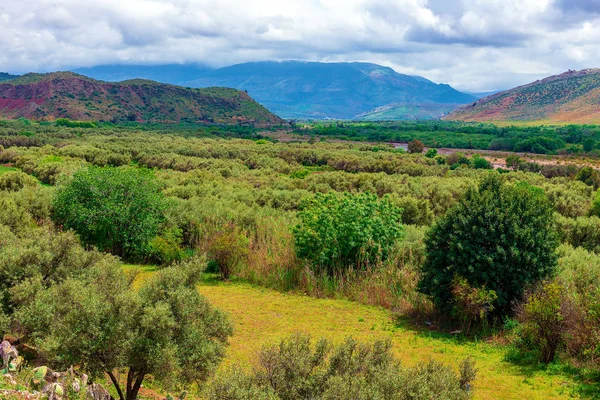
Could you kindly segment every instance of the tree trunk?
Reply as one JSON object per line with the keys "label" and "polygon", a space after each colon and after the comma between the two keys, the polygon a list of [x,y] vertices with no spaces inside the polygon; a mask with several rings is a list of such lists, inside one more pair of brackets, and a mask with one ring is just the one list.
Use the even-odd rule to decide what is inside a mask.
{"label": "tree trunk", "polygon": [[120,400],[126,400],[118,381],[114,375],[112,371],[107,371],[107,373],[109,376],[118,393]]}
{"label": "tree trunk", "polygon": [[[127,379],[127,391],[126,400],[136,400],[140,388],[142,383],[145,376],[145,371],[132,372],[130,368]],[[133,380],[135,375],[135,381]]]}

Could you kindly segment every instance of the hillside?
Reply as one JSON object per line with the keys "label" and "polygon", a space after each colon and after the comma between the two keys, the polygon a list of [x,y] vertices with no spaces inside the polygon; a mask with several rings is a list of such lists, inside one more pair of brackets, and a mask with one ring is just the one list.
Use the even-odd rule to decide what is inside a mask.
{"label": "hillside", "polygon": [[0,83],[0,118],[15,118],[24,117],[39,120],[43,119],[66,118],[77,120],[160,122],[168,123],[191,122],[195,123],[209,122],[229,124],[246,123],[253,123],[261,125],[280,124],[282,120],[257,103],[245,92],[227,88],[218,88],[192,89],[145,80],[138,79],[115,83],[100,81],[70,72],[58,72],[46,74],[27,74],[17,78]]}
{"label": "hillside", "polygon": [[539,121],[549,123],[576,123],[581,124],[600,123],[600,69],[587,69],[579,71],[570,71],[480,99],[474,103],[456,110],[444,119],[450,120],[484,122],[525,121]]}

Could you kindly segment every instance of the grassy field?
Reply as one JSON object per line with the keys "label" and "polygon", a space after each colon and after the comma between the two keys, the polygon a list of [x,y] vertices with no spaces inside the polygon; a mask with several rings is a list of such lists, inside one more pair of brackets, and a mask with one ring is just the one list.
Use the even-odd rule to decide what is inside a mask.
{"label": "grassy field", "polygon": [[248,365],[257,359],[258,352],[264,344],[274,342],[284,336],[297,331],[309,333],[315,337],[327,337],[338,343],[348,336],[364,341],[387,338],[393,341],[395,354],[405,363],[413,365],[431,358],[457,366],[460,361],[470,355],[476,360],[479,374],[475,384],[475,399],[559,399],[577,397],[572,395],[579,389],[572,378],[551,367],[545,371],[524,369],[504,361],[505,350],[487,343],[474,343],[428,331],[424,332],[415,330],[405,323],[395,321],[391,312],[380,308],[364,306],[354,302],[340,300],[320,299],[299,295],[282,293],[241,283],[200,284],[199,290],[215,305],[229,312],[235,322],[235,332],[231,340],[227,358],[224,364],[237,364]]}
{"label": "grassy field", "polygon": [[[506,348],[484,342],[473,342],[443,334],[415,329],[406,322],[397,320],[391,312],[382,308],[362,305],[358,303],[344,300],[319,299],[299,294],[283,293],[238,282],[221,282],[211,278],[199,284],[199,291],[216,306],[228,312],[235,323],[235,333],[231,339],[227,357],[221,367],[233,365],[251,366],[258,359],[258,353],[264,344],[276,342],[281,338],[297,331],[310,334],[315,338],[326,337],[337,343],[350,336],[361,341],[370,341],[388,338],[392,340],[396,354],[405,364],[414,365],[432,358],[457,367],[460,361],[471,355],[476,361],[479,372],[475,385],[475,399],[556,399],[579,398],[578,393],[585,392],[586,388],[568,371],[558,366],[551,366],[545,369],[520,367],[505,361]],[[156,269],[151,266],[143,266],[139,271],[137,283],[150,277]],[[132,265],[125,265],[127,271],[138,267]]]}

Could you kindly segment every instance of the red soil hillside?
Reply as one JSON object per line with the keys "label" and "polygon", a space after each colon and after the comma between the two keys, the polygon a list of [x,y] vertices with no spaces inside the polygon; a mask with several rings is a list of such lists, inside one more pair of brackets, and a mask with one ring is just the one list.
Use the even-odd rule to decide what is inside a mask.
{"label": "red soil hillside", "polygon": [[192,89],[145,80],[134,80],[117,83],[103,82],[68,72],[58,72],[46,74],[27,74],[17,78],[0,82],[0,118],[18,118],[22,117],[39,120],[43,119],[66,118],[77,120],[108,121],[130,121],[176,123],[185,122],[198,123],[209,122],[229,124],[244,123],[262,125],[280,124],[284,121],[250,98],[246,92],[227,88]]}
{"label": "red soil hillside", "polygon": [[540,121],[551,123],[600,124],[600,69],[587,69],[579,71],[570,71],[490,96],[481,99],[470,105],[459,108],[443,119],[450,120],[481,122]]}

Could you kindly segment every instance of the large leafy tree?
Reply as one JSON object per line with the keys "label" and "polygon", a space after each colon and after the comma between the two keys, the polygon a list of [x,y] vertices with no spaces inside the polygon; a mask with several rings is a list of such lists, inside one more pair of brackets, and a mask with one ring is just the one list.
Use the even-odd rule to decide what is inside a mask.
{"label": "large leafy tree", "polygon": [[[137,291],[131,288],[131,282],[116,263],[99,268],[91,268],[84,277],[68,279],[41,292],[18,308],[15,316],[23,330],[48,360],[57,367],[79,366],[94,378],[108,374],[122,400],[135,400],[143,381],[149,375],[173,388],[178,384],[205,380],[223,358],[228,337],[232,334],[232,326],[225,314],[213,307],[196,289],[198,269],[180,266],[163,269]],[[127,371],[125,382],[119,378],[117,371]]]}
{"label": "large leafy tree", "polygon": [[419,283],[419,289],[432,297],[439,309],[448,313],[453,308],[452,285],[456,276],[466,279],[471,286],[495,291],[497,299],[494,305],[497,313],[505,314],[510,312],[512,302],[522,296],[525,286],[540,280],[552,274],[557,262],[556,249],[558,242],[554,224],[552,207],[542,190],[525,183],[507,184],[498,174],[492,173],[483,180],[478,189],[470,188],[456,206],[455,206],[431,228],[425,239],[427,258],[422,270],[422,277]]}
{"label": "large leafy tree", "polygon": [[308,260],[317,268],[329,273],[335,270],[353,267],[359,269],[387,258],[394,243],[402,236],[403,230],[401,223],[401,209],[392,203],[388,198],[378,199],[376,195],[368,193],[348,194],[341,196],[330,194],[325,195],[319,194],[305,202],[299,214],[301,221],[294,229],[296,251],[299,257]]}
{"label": "large leafy tree", "polygon": [[151,171],[139,168],[89,167],[76,172],[71,180],[59,188],[54,201],[54,219],[66,228],[75,230],[86,244],[96,246],[101,250],[109,251],[116,255],[127,257],[142,255],[145,251],[150,240],[156,235],[163,216],[165,205],[159,186]]}

